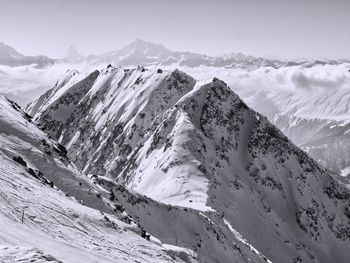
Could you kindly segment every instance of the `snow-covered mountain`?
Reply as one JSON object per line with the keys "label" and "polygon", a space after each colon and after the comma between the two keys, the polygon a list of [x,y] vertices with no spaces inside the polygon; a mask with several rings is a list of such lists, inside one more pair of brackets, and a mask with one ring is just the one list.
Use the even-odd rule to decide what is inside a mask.
{"label": "snow-covered mountain", "polygon": [[54,64],[54,60],[49,58],[45,56],[26,56],[20,53],[10,46],[9,46],[2,42],[0,42],[0,65],[14,66],[29,65],[34,64],[38,67],[42,67],[48,65]]}
{"label": "snow-covered mountain", "polygon": [[[129,214],[152,234],[164,241],[174,244],[181,241],[182,246],[194,249],[202,262],[232,262],[233,257],[239,262],[270,260],[274,262],[347,262],[350,255],[349,215],[350,193],[346,187],[297,147],[264,117],[251,109],[224,83],[217,79],[201,82],[178,70],[170,71],[143,68],[125,69],[108,66],[105,70],[92,72],[88,76],[69,72],[67,81],[61,81],[39,99],[29,106],[28,111],[45,130],[67,148],[69,158],[85,173],[93,174],[97,184],[113,193]],[[246,247],[255,258],[248,259]],[[180,232],[179,225],[184,228]]]}
{"label": "snow-covered mountain", "polygon": [[31,117],[22,111],[17,104],[0,96],[0,103],[0,219],[0,262],[68,262],[72,263],[91,262],[109,263],[114,262],[197,262],[192,258],[193,252],[189,249],[161,244],[159,240],[149,236],[121,210],[121,205],[111,201],[107,192],[102,190],[89,178],[78,170],[72,162],[67,157],[65,148],[41,130],[31,121]]}

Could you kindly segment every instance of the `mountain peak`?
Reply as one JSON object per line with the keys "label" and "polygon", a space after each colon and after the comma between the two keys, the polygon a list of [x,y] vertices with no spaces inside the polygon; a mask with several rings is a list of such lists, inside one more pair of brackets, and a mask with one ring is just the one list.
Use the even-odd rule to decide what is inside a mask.
{"label": "mountain peak", "polygon": [[79,53],[75,47],[71,45],[68,49],[68,50],[64,58],[70,61],[77,61],[83,58],[83,56]]}
{"label": "mountain peak", "polygon": [[135,41],[124,47],[130,49],[131,48],[135,50],[136,51],[143,53],[161,53],[165,51],[168,51],[164,46],[160,44],[156,44],[148,41],[145,41],[139,38],[138,37]]}
{"label": "mountain peak", "polygon": [[143,45],[156,46],[160,46],[164,47],[160,44],[157,44],[152,42],[143,40],[139,38],[137,38],[133,43],[132,41],[131,45]]}
{"label": "mountain peak", "polygon": [[0,57],[11,57],[16,58],[23,57],[25,56],[21,54],[16,50],[12,47],[8,45],[3,42],[0,42]]}
{"label": "mountain peak", "polygon": [[146,41],[145,41],[139,38],[138,38],[133,42],[136,43],[151,43]]}

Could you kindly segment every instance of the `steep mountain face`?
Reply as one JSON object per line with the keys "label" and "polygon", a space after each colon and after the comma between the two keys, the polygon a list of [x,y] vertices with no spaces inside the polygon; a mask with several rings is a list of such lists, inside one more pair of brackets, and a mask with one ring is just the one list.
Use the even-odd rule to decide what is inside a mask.
{"label": "steep mountain face", "polygon": [[32,123],[30,116],[22,111],[17,104],[0,96],[0,206],[0,244],[0,262],[70,262],[74,263],[87,262],[100,262],[104,263],[119,262],[197,262],[191,257],[193,251],[179,247],[162,244],[156,239],[147,235],[142,229],[133,222],[116,201],[112,202],[108,197],[103,197],[107,194],[89,178],[79,171],[67,156],[66,149]]}
{"label": "steep mountain face", "polygon": [[349,91],[350,85],[349,62],[337,65],[315,65],[309,68],[306,65],[274,69],[267,67],[249,71],[242,69],[192,69],[186,68],[185,70],[199,80],[217,76],[222,79],[250,106],[264,115],[289,138],[323,166],[345,176],[349,173],[350,162],[348,150],[349,140]]}
{"label": "steep mountain face", "polygon": [[33,102],[28,104],[27,108],[27,112],[31,115],[33,115],[37,113],[40,114],[49,105],[62,95],[65,91],[82,79],[86,77],[86,74],[80,73],[76,70],[67,70],[66,75],[60,80],[55,82],[54,86],[43,94]]}
{"label": "steep mountain face", "polygon": [[349,132],[350,126],[348,122],[332,120],[325,119],[299,118],[292,116],[282,116],[276,115],[274,119],[276,126],[280,127],[287,136],[292,140],[298,143],[302,149],[306,151],[310,156],[316,160],[323,166],[345,176],[349,175],[348,167],[350,167],[350,156],[348,150],[350,146],[350,141]]}
{"label": "steep mountain face", "polygon": [[347,171],[350,166],[350,157],[348,151],[350,138],[349,133],[350,128],[348,119],[349,111],[349,97],[348,84],[343,87],[333,87],[326,90],[313,89],[305,91],[292,91],[280,90],[266,91],[262,90],[246,92],[243,90],[241,95],[246,98],[250,105],[257,108],[263,114],[296,144],[308,153],[323,166],[345,176],[349,174]]}
{"label": "steep mountain face", "polygon": [[[118,200],[136,220],[155,236],[164,240],[174,237],[173,244],[180,240],[186,248],[196,248],[200,260],[204,262],[232,262],[232,255],[239,262],[249,261],[243,248],[249,248],[257,262],[263,260],[275,262],[347,262],[350,254],[347,248],[350,244],[349,190],[292,143],[264,117],[250,109],[226,84],[217,79],[207,82],[197,82],[191,77],[180,71],[147,70],[143,68],[127,69],[109,67],[101,72],[96,71],[67,89],[48,92],[48,96],[32,104],[28,109],[40,125],[68,149],[68,154],[75,164],[86,173],[95,174],[99,184],[117,195]],[[186,226],[187,231],[178,231],[178,224]],[[128,197],[134,190],[141,195]],[[154,213],[160,221],[152,220]],[[209,229],[212,235],[202,229]],[[163,218],[173,218],[168,222]]]}
{"label": "steep mountain face", "polygon": [[50,65],[54,63],[54,60],[49,58],[45,56],[26,56],[18,52],[13,48],[1,42],[0,45],[0,64],[3,65],[12,66],[10,67],[16,66],[27,65],[36,64],[37,67],[43,67],[47,65]]}

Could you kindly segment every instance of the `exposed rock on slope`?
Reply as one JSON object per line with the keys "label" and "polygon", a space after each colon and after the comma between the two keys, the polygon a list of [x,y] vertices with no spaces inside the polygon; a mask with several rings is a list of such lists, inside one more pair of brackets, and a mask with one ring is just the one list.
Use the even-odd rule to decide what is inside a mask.
{"label": "exposed rock on slope", "polygon": [[30,116],[25,113],[14,103],[0,96],[0,229],[0,262],[70,262],[74,263],[87,262],[99,262],[103,263],[118,262],[196,262],[190,255],[191,251],[182,248],[165,246],[151,236],[143,235],[151,241],[141,237],[142,231],[126,214],[119,210],[108,199],[101,197],[104,191],[87,177],[78,171],[67,157],[65,148],[52,139],[31,122]]}
{"label": "exposed rock on slope", "polygon": [[[220,253],[217,248],[222,239],[225,248],[234,252],[230,238],[244,237],[246,241],[273,262],[347,262],[350,254],[347,248],[350,244],[348,208],[350,204],[350,191],[292,143],[264,117],[247,107],[242,100],[221,81],[217,79],[207,83],[197,83],[189,76],[177,70],[172,72],[146,70],[142,68],[127,70],[110,67],[100,73],[96,72],[74,85],[48,104],[36,103],[35,120],[67,147],[68,153],[77,165],[86,172],[109,177],[114,181],[164,204],[189,208],[198,216],[202,213],[214,225],[210,228],[222,231],[224,237],[218,236],[217,241],[201,238],[203,243],[198,246],[199,259],[216,262],[204,252],[209,250],[217,252],[217,262],[230,262],[229,253]],[[161,238],[161,233],[156,229],[159,222],[152,222],[147,215],[129,206],[129,212],[139,218],[141,224],[147,225],[147,230]],[[185,246],[192,247],[191,238],[185,237]],[[168,233],[176,232],[170,224]],[[198,219],[198,228],[205,224]],[[188,230],[195,235],[196,231],[192,227]],[[154,209],[164,217],[160,209]]]}
{"label": "exposed rock on slope", "polygon": [[289,138],[323,166],[340,174],[348,175],[350,166],[349,145],[349,132],[350,126],[349,122],[350,80],[347,70],[349,64],[345,63],[338,66],[317,66],[310,68],[300,67],[281,69],[262,68],[248,73],[245,80],[237,73],[230,77],[228,72],[222,76],[232,87],[249,105],[263,114]]}

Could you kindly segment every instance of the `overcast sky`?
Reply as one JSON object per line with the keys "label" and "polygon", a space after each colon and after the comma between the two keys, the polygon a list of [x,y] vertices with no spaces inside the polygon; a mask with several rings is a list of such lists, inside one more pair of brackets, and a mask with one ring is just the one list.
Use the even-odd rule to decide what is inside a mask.
{"label": "overcast sky", "polygon": [[152,42],[160,43],[172,50],[185,50],[213,55],[235,52],[261,56],[274,56],[284,58],[298,58],[302,57],[313,58],[350,58],[350,0],[200,0],[39,0],[0,0],[0,41],[7,43],[26,55],[43,54],[55,57],[61,57],[71,44],[85,55],[118,49],[138,38]]}

